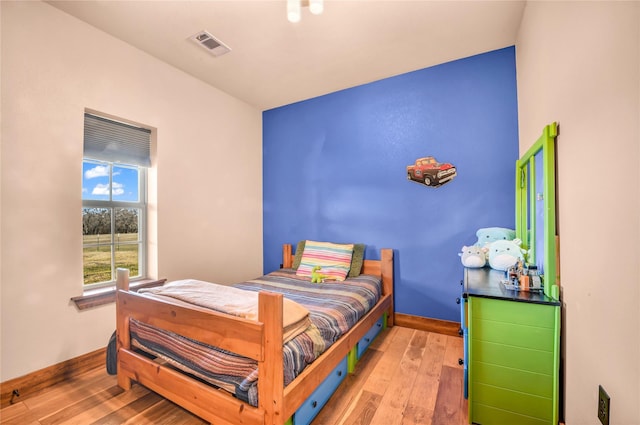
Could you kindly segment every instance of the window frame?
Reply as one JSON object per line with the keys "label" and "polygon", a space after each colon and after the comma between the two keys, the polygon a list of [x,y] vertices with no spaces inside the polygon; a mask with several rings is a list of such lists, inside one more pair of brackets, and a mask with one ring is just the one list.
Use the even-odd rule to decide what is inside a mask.
{"label": "window frame", "polygon": [[[115,286],[116,278],[116,267],[115,248],[116,242],[115,209],[120,208],[138,209],[140,211],[138,227],[138,239],[137,243],[139,248],[138,255],[138,275],[131,279],[132,282],[146,279],[147,273],[147,204],[148,200],[147,187],[147,177],[148,173],[147,167],[142,166],[102,160],[87,157],[83,157],[82,163],[84,172],[84,163],[87,162],[99,165],[108,165],[109,171],[109,200],[86,200],[82,195],[82,210],[89,208],[102,208],[111,210],[111,239],[110,243],[111,255],[111,280],[86,284],[84,282],[84,249],[95,245],[82,243],[83,249],[83,257],[82,261],[83,279],[82,286],[84,292],[90,291],[102,288]],[[113,178],[114,166],[118,167],[135,168],[138,172],[138,202],[113,200]]]}

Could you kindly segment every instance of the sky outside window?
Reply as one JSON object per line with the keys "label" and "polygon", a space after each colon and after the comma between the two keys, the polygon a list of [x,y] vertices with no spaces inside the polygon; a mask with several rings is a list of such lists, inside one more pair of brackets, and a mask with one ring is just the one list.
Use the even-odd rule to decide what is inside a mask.
{"label": "sky outside window", "polygon": [[84,160],[83,165],[82,196],[83,200],[109,200],[109,190],[113,191],[113,201],[137,202],[139,198],[138,170],[135,168],[113,164],[113,188],[110,187],[109,180],[110,164],[105,162],[90,161]]}

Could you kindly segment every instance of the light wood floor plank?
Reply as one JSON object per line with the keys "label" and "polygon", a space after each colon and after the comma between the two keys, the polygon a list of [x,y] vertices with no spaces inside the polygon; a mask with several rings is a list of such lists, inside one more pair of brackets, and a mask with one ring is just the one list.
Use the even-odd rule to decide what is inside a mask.
{"label": "light wood floor plank", "polygon": [[[373,393],[366,391],[361,391],[354,401],[354,403],[349,410],[347,414],[337,425],[368,425],[373,423],[372,421],[378,409],[379,409],[382,397],[380,394]],[[316,424],[314,420],[313,425]]]}
{"label": "light wood floor plank", "polygon": [[[83,414],[87,416],[91,413],[87,412],[94,409],[91,408],[100,408],[103,402],[112,400],[125,392],[117,386],[111,386],[105,390],[90,395],[83,399],[64,407],[53,414],[44,417],[39,420],[42,425],[59,425],[71,421],[80,422]],[[140,396],[138,393],[129,395],[135,399]],[[111,407],[105,404],[104,408],[108,409]]]}
{"label": "light wood floor plank", "polygon": [[462,383],[463,373],[462,369],[448,366],[443,366],[436,405],[433,416],[432,425],[446,425],[462,423],[461,401],[462,395]]}
{"label": "light wood floor plank", "polygon": [[398,327],[391,344],[385,351],[376,368],[376,373],[371,375],[366,381],[363,390],[383,395],[390,382],[393,378],[399,365],[403,355],[415,331],[411,329]]}
{"label": "light wood floor plank", "polygon": [[101,391],[113,386],[116,382],[114,377],[107,374],[105,368],[100,368],[85,374],[81,375],[68,380],[63,383],[53,386],[49,391],[44,390],[35,395],[24,400],[25,404],[34,415],[38,418],[42,418],[47,416],[71,405],[87,397],[93,393]]}
{"label": "light wood floor plank", "polygon": [[388,348],[395,337],[395,333],[401,328],[397,326],[393,326],[395,327],[384,329],[379,336],[372,341],[369,347],[380,351],[384,351]]}
{"label": "light wood floor plank", "polygon": [[93,422],[92,425],[103,425],[120,424],[124,423],[130,418],[135,416],[140,412],[144,411],[163,400],[162,397],[152,392],[148,392],[148,393],[124,406],[101,418]]}
{"label": "light wood floor plank", "polygon": [[0,415],[0,422],[4,425],[24,425],[39,424],[36,417],[31,413],[27,407],[23,402],[20,402],[2,409]]}
{"label": "light wood floor plank", "polygon": [[444,366],[449,366],[455,368],[462,368],[459,363],[459,359],[463,357],[463,338],[457,337],[447,336],[447,342],[444,360],[443,363]]}
{"label": "light wood floor plank", "polygon": [[123,425],[201,425],[208,423],[200,418],[185,410],[180,408],[169,400],[163,399],[163,400],[123,423]]}
{"label": "light wood floor plank", "polygon": [[53,416],[45,418],[40,421],[42,425],[62,425],[85,424],[93,422],[97,418],[101,418],[110,414],[114,411],[126,406],[149,393],[147,389],[138,385],[133,386],[131,391],[125,391],[118,387],[114,381],[113,386],[81,401],[76,403]]}
{"label": "light wood floor plank", "polygon": [[427,345],[425,349],[420,367],[416,375],[416,379],[405,409],[402,422],[403,425],[412,425],[416,424],[425,425],[431,424],[431,421],[435,407],[443,361],[445,353],[447,341],[447,336],[433,333],[429,333],[427,339]]}
{"label": "light wood floor plank", "polygon": [[376,413],[371,422],[372,424],[389,425],[400,425],[403,417],[403,413],[412,390],[416,379],[417,373],[423,360],[423,354],[426,348],[428,333],[415,330],[407,347],[400,360],[399,367],[397,368],[393,378],[386,389]]}
{"label": "light wood floor plank", "polygon": [[[384,353],[370,347],[358,362],[353,373],[348,375],[331,397],[329,402],[332,406],[331,409],[322,409],[314,421],[314,425],[332,425],[339,424],[346,417],[362,391],[363,383],[374,371],[379,361],[382,357]],[[379,339],[384,339],[387,331],[383,331]]]}

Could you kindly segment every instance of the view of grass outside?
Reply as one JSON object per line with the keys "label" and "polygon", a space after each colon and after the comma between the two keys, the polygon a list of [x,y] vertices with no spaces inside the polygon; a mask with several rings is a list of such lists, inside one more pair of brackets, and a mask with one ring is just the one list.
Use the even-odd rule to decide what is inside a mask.
{"label": "view of grass outside", "polygon": [[[111,275],[111,235],[107,234],[101,234],[99,235],[83,235],[83,242],[86,244],[96,244],[96,246],[84,247],[83,252],[84,276],[84,284],[89,284],[101,282],[107,282],[116,278]],[[139,275],[139,254],[138,233],[129,233],[127,234],[118,234],[114,235],[115,263],[115,268],[125,268],[129,269],[131,278]]]}
{"label": "view of grass outside", "polygon": [[[128,268],[130,277],[139,276],[140,252],[140,247],[138,230],[139,222],[139,210],[135,208],[83,208],[83,262],[84,284],[90,284],[115,281],[115,268]],[[113,213],[115,232],[111,233]]]}

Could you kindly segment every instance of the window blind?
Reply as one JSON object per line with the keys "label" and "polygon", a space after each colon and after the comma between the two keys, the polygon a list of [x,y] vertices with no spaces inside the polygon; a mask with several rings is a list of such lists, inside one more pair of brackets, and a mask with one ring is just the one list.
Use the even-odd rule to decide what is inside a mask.
{"label": "window blind", "polygon": [[151,167],[150,152],[150,130],[145,129],[85,113],[84,128],[84,157],[104,161],[147,167]]}

